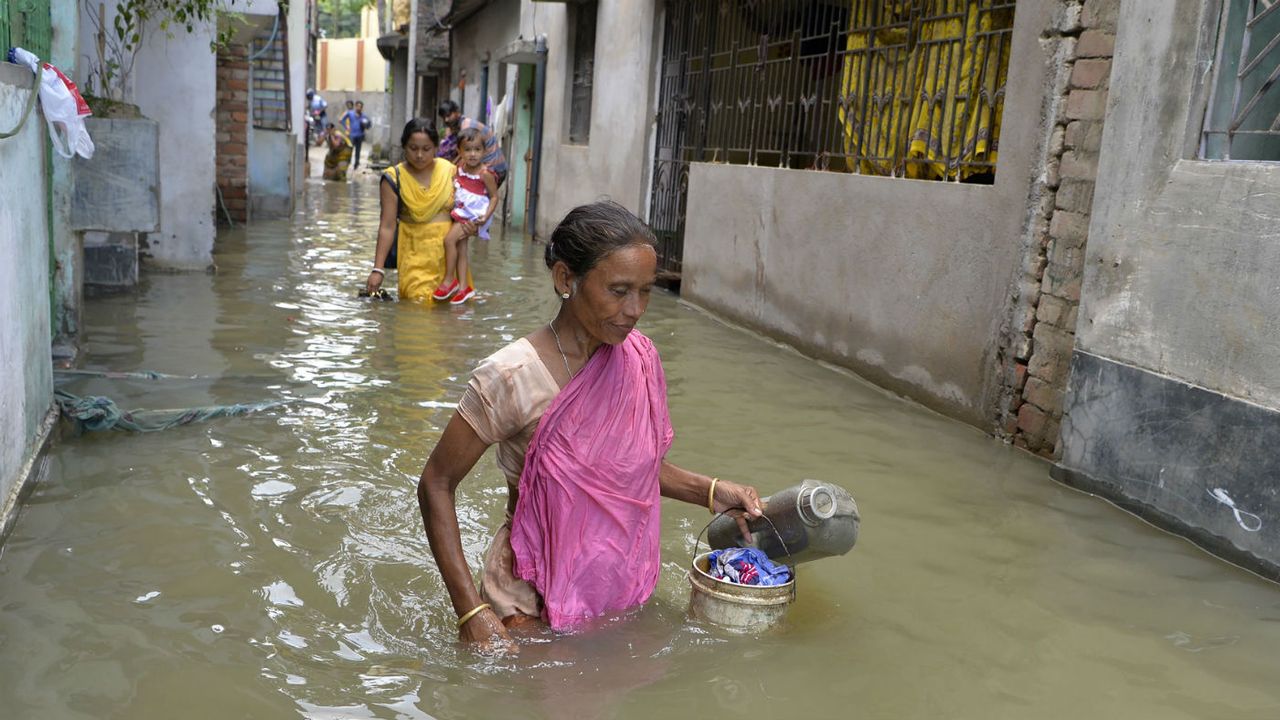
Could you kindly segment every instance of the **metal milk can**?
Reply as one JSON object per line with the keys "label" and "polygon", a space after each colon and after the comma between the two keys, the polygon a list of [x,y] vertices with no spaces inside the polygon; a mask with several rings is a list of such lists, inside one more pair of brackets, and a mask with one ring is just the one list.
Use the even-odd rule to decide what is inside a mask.
{"label": "metal milk can", "polygon": [[846,553],[853,547],[857,540],[860,518],[855,501],[847,491],[831,483],[807,479],[800,483],[763,499],[765,504],[764,517],[749,521],[748,527],[752,535],[752,543],[746,543],[734,519],[726,515],[713,520],[707,531],[708,542],[713,549],[753,546],[763,551],[772,559],[786,558],[789,553],[791,565]]}

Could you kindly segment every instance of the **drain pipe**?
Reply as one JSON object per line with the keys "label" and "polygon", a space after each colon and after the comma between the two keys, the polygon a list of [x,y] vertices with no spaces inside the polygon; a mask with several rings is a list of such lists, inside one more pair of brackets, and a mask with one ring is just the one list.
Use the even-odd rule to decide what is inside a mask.
{"label": "drain pipe", "polygon": [[535,41],[535,51],[536,55],[533,133],[533,150],[530,183],[530,197],[526,220],[526,229],[532,238],[536,235],[536,225],[543,129],[543,114],[545,101],[547,48],[545,35],[539,35]]}

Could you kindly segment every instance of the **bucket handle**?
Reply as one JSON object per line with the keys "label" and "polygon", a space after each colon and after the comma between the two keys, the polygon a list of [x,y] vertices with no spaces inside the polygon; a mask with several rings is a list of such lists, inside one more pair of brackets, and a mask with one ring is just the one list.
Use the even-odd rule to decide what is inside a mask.
{"label": "bucket handle", "polygon": [[[765,520],[773,531],[783,548],[788,562],[784,563],[791,572],[791,595],[793,601],[796,596],[796,587],[798,583],[798,576],[795,563],[784,539],[770,518],[766,515],[762,515],[758,518]],[[716,514],[702,529],[695,538],[691,568],[696,560],[702,537],[713,523],[734,507]]]}

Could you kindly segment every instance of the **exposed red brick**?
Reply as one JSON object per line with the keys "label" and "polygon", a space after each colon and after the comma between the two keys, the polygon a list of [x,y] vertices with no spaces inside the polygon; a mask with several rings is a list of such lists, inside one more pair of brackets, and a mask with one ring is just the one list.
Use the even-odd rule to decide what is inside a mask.
{"label": "exposed red brick", "polygon": [[1096,153],[1084,152],[1077,150],[1073,150],[1063,153],[1060,169],[1060,174],[1063,179],[1072,179],[1095,180],[1097,176],[1098,157]]}
{"label": "exposed red brick", "polygon": [[1104,57],[1112,57],[1114,54],[1115,34],[1104,30],[1096,28],[1083,31],[1076,45],[1075,52],[1077,58]]}
{"label": "exposed red brick", "polygon": [[1100,120],[1104,117],[1107,98],[1107,92],[1103,90],[1094,90],[1072,89],[1068,96],[1065,109],[1065,115],[1068,119],[1077,120]]}
{"label": "exposed red brick", "polygon": [[1071,86],[1075,88],[1094,89],[1104,86],[1109,77],[1111,66],[1111,59],[1082,59],[1075,61],[1070,80]]}
{"label": "exposed red brick", "polygon": [[1017,428],[1027,436],[1034,438],[1040,438],[1049,419],[1043,411],[1032,405],[1024,403],[1018,410]]}

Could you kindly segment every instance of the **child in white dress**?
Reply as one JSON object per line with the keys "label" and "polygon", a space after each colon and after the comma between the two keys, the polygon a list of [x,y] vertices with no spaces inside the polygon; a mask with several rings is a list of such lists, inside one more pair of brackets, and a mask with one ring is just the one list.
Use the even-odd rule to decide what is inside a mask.
{"label": "child in white dress", "polygon": [[458,169],[455,179],[455,203],[451,213],[454,223],[444,240],[446,252],[446,270],[442,284],[433,291],[433,298],[438,301],[448,301],[455,305],[464,303],[475,295],[474,287],[461,285],[468,276],[467,240],[464,224],[469,223],[483,229],[496,209],[497,179],[483,164],[484,144],[483,136],[477,128],[465,128],[458,135]]}

